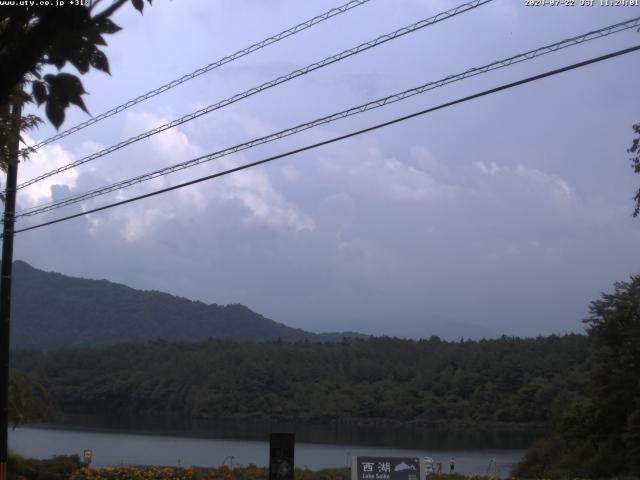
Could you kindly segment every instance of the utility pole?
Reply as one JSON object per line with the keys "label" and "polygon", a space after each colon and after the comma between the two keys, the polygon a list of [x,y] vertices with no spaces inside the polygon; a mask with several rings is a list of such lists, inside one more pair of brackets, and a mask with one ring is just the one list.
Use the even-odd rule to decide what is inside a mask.
{"label": "utility pole", "polygon": [[0,430],[0,480],[7,480],[8,434],[8,413],[10,345],[10,319],[14,229],[19,146],[22,106],[22,102],[18,96],[13,104],[7,105],[4,113],[10,118],[11,134],[6,136],[8,145],[7,170],[5,196],[4,202],[5,206],[3,221],[2,254],[0,285]]}

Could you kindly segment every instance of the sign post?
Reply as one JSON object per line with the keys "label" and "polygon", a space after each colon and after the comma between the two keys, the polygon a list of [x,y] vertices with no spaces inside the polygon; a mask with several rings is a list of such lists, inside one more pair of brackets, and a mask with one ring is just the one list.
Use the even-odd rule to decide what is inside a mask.
{"label": "sign post", "polygon": [[89,465],[91,464],[92,458],[92,450],[88,449],[85,449],[83,452],[83,458],[86,464]]}
{"label": "sign post", "polygon": [[269,473],[269,480],[293,480],[294,476],[294,454],[295,436],[291,433],[270,433],[270,450]]}

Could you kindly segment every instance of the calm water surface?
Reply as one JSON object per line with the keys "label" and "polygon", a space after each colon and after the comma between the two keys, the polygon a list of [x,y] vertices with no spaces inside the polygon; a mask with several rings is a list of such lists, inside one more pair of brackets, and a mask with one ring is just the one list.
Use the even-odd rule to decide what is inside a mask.
{"label": "calm water surface", "polygon": [[237,465],[254,464],[260,466],[268,465],[268,435],[270,431],[296,432],[295,466],[316,469],[348,466],[351,455],[428,456],[442,460],[446,468],[450,456],[456,459],[456,471],[469,474],[485,474],[492,460],[498,465],[500,476],[506,476],[536,435],[529,433],[456,432],[450,433],[402,428],[391,429],[324,426],[310,426],[230,422],[188,422],[172,419],[115,419],[94,416],[68,417],[59,425],[19,428],[9,433],[9,447],[23,455],[38,458],[47,458],[57,454],[81,454],[84,449],[93,449],[93,466],[131,464],[219,466],[223,463]]}

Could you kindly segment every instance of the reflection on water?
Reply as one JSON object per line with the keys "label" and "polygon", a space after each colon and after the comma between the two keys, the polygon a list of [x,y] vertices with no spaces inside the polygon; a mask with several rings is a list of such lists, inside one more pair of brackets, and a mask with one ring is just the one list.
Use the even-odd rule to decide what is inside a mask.
{"label": "reflection on water", "polygon": [[438,449],[526,449],[540,434],[539,432],[474,430],[454,431],[445,431],[422,428],[336,425],[319,425],[258,422],[196,420],[173,417],[120,417],[122,416],[93,415],[68,415],[61,419],[56,426],[47,426],[51,428],[62,427],[66,429],[75,429],[101,431],[133,432],[154,435],[199,437],[225,439],[257,440],[262,441],[272,432],[295,432],[297,441],[309,443]]}
{"label": "reflection on water", "polygon": [[56,454],[80,454],[85,448],[93,449],[95,466],[125,464],[219,466],[227,458],[226,463],[264,466],[268,465],[268,435],[270,431],[296,432],[296,466],[314,469],[348,466],[351,455],[428,456],[442,460],[445,467],[450,457],[456,458],[456,471],[469,474],[486,474],[491,460],[497,463],[502,477],[508,475],[512,466],[519,460],[534,436],[530,433],[498,432],[440,432],[402,428],[388,428],[332,426],[286,425],[270,423],[216,422],[187,422],[177,419],[113,418],[92,415],[67,417],[60,424],[16,429],[10,433],[10,448],[24,455],[39,458],[47,458]]}

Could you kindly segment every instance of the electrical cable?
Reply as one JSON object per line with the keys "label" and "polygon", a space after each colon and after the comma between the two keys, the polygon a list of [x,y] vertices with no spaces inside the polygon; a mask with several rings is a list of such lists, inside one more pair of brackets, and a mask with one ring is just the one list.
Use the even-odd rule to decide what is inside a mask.
{"label": "electrical cable", "polygon": [[575,45],[640,26],[640,16],[626,21],[618,23],[513,56],[500,60],[434,81],[357,106],[305,123],[215,152],[182,162],[86,192],[31,207],[17,212],[15,218],[32,216],[80,202],[92,198],[100,196],[194,166],[244,150],[273,141],[325,124],[344,118],[388,105],[457,81],[525,61]]}
{"label": "electrical cable", "polygon": [[347,50],[296,70],[253,88],[206,107],[148,131],[118,143],[100,151],[31,179],[20,184],[15,188],[19,190],[54,175],[94,160],[132,144],[161,132],[185,123],[241,100],[288,81],[385,43],[439,22],[476,8],[494,0],[474,0],[449,10],[386,34]]}
{"label": "electrical cable", "polygon": [[130,203],[206,181],[270,162],[282,158],[330,144],[385,127],[458,104],[552,76],[616,57],[640,50],[640,45],[635,46],[556,69],[487,90],[433,107],[400,117],[340,136],[292,150],[257,161],[246,164],[169,187],[78,213],[16,230],[12,233],[20,233],[44,227]]}
{"label": "electrical cable", "polygon": [[159,87],[100,114],[44,140],[29,148],[35,150],[83,129],[100,121],[110,117],[146,100],[156,96],[203,74],[236,60],[318,24],[333,17],[366,3],[371,0],[352,0],[347,3],[331,9],[324,13],[314,17],[290,28],[220,59]]}

